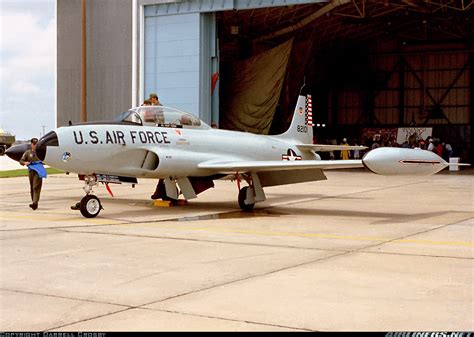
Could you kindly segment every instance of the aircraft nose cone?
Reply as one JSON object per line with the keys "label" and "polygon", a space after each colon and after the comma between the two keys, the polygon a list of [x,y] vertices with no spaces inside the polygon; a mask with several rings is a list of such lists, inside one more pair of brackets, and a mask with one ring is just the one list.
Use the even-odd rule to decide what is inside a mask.
{"label": "aircraft nose cone", "polygon": [[18,144],[20,145],[16,145],[9,148],[5,153],[8,157],[14,160],[19,162],[22,156],[25,151],[31,148],[31,144]]}
{"label": "aircraft nose cone", "polygon": [[52,131],[42,137],[38,142],[36,146],[36,154],[38,158],[42,161],[44,161],[46,156],[47,145],[48,146],[57,146],[59,145],[58,138],[56,132]]}

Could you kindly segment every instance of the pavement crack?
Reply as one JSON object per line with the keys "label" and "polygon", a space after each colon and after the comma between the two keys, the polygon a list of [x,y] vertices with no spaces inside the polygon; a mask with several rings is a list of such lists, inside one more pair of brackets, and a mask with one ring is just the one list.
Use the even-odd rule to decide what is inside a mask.
{"label": "pavement crack", "polygon": [[70,300],[74,301],[89,302],[98,304],[102,304],[118,306],[130,308],[132,306],[116,303],[106,302],[102,301],[98,301],[90,299],[79,298],[56,295],[46,293],[34,292],[22,290],[5,288],[1,287],[0,291],[5,291],[18,293],[32,295],[42,296],[61,299]]}
{"label": "pavement crack", "polygon": [[89,321],[100,318],[109,316],[123,312],[133,309],[133,308],[129,307],[131,308],[127,308],[104,314],[95,316],[80,320],[76,321],[70,322],[69,323],[57,326],[47,329],[44,330],[46,331],[51,331],[55,330],[74,325],[75,324],[81,323]]}
{"label": "pavement crack", "polygon": [[141,307],[150,305],[167,301],[173,299],[201,292],[220,287],[238,283],[257,278],[266,276],[280,272],[303,266],[322,261],[327,259],[344,255],[351,253],[353,251],[348,251],[340,253],[318,258],[313,260],[300,263],[273,270],[263,273],[254,275],[225,282],[217,284],[207,287],[179,294],[165,298],[160,300],[154,301],[140,305],[143,306]]}
{"label": "pavement crack", "polygon": [[274,324],[262,322],[246,320],[241,320],[222,317],[216,316],[204,315],[186,312],[169,310],[145,308],[141,308],[141,309],[160,312],[164,312],[174,314],[178,314],[196,317],[215,319],[225,321],[242,323],[258,325],[288,329],[296,330],[301,331],[308,331],[310,332],[314,330],[289,326]]}

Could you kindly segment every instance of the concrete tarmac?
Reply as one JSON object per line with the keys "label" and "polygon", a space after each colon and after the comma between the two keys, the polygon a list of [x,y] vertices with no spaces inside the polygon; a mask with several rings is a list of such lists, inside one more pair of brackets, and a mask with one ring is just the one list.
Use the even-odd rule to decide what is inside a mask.
{"label": "concrete tarmac", "polygon": [[111,185],[115,198],[110,197],[102,184],[94,192],[102,201],[104,209],[96,219],[84,219],[79,212],[69,208],[83,197],[82,183],[73,175],[50,175],[44,183],[38,211],[30,210],[28,177],[0,179],[0,232],[1,236],[0,303],[0,331],[305,331],[433,331],[474,330],[474,169],[457,172],[444,172],[430,177],[383,177],[362,170],[326,171],[329,180],[324,181],[266,188],[267,201],[257,205],[253,212],[247,213],[238,210],[236,183],[221,181],[185,206],[169,207],[153,207],[149,198],[157,182],[142,179],[134,189],[129,185]]}

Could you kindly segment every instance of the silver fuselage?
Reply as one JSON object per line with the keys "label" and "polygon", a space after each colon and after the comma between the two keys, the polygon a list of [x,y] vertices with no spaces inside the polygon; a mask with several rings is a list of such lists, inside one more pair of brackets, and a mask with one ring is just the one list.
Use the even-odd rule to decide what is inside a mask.
{"label": "silver fuselage", "polygon": [[[198,167],[199,163],[217,161],[282,160],[282,156],[287,154],[289,148],[304,159],[318,159],[312,153],[299,151],[295,146],[295,142],[285,140],[270,136],[216,129],[196,129],[110,124],[84,125],[61,127],[55,130],[58,137],[59,146],[48,146],[45,161],[49,165],[63,170],[87,175],[95,173],[150,178],[160,178],[192,176],[210,176],[213,172]],[[151,154],[156,155],[158,165],[146,163]]]}

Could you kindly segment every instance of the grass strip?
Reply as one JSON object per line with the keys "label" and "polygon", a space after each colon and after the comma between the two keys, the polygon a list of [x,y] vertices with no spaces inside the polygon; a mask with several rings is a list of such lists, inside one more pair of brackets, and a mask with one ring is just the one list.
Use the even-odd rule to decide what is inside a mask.
{"label": "grass strip", "polygon": [[[14,170],[0,171],[0,178],[8,178],[17,177],[28,176],[28,170],[26,169],[18,169]],[[63,171],[58,169],[52,168],[46,168],[48,175],[53,174],[57,174],[66,173]]]}

